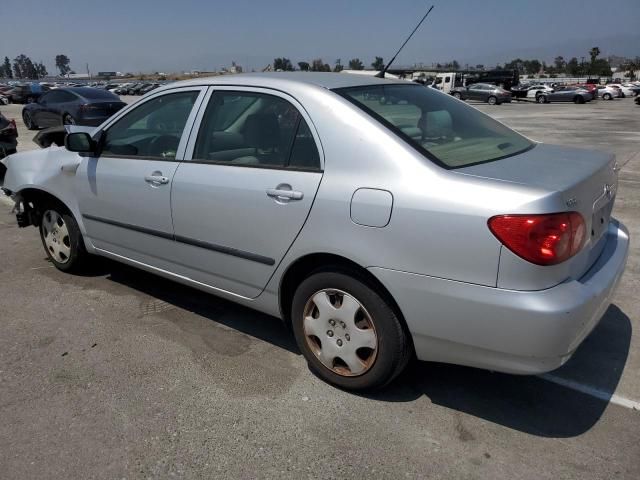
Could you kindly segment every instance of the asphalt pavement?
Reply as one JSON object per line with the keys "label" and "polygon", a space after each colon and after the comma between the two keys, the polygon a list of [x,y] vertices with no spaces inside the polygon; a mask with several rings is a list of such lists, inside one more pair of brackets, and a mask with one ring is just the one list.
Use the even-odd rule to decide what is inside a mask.
{"label": "asphalt pavement", "polygon": [[[635,331],[640,327],[640,112],[630,99],[579,105],[509,104],[477,107],[536,140],[614,151],[623,167],[614,215],[627,225],[633,237],[628,265],[614,302],[595,331],[563,368],[541,377],[510,376],[475,369],[430,363],[416,363],[385,391],[368,395],[347,394],[322,382],[309,371],[290,334],[278,320],[203,293],[110,261],[99,261],[90,272],[82,276],[60,273],[48,263],[35,228],[19,229],[4,197],[0,202],[0,477],[4,479],[79,478],[346,478],[636,479],[640,478],[640,341]],[[28,149],[31,135],[20,123],[20,150]],[[19,119],[19,105],[0,108],[1,112]]]}

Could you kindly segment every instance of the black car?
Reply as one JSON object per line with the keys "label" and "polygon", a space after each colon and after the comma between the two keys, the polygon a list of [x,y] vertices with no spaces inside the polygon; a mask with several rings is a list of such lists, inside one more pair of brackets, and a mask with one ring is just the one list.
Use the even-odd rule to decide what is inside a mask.
{"label": "black car", "polygon": [[[10,154],[16,153],[18,132],[15,121],[13,120],[9,120],[0,113],[0,160]],[[6,167],[0,163],[0,184],[3,180],[6,172]]]}
{"label": "black car", "polygon": [[74,87],[70,88],[59,88],[46,93],[35,102],[25,106],[22,113],[24,122],[28,129],[32,130],[44,127],[50,127],[63,124],[74,125],[97,126],[126,105],[117,95],[104,90],[88,87]]}
{"label": "black car", "polygon": [[640,95],[637,95],[634,100],[636,104],[640,106]]}
{"label": "black car", "polygon": [[155,89],[160,87],[160,84],[158,83],[154,83],[140,89],[139,94],[143,95]]}
{"label": "black car", "polygon": [[41,96],[49,90],[49,87],[36,83],[32,84],[16,85],[5,94],[10,98],[12,103],[25,104],[34,102]]}

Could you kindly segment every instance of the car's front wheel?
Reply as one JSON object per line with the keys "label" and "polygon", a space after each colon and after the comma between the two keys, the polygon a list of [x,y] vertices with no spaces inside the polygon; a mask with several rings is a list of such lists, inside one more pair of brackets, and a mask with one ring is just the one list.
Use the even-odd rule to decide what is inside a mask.
{"label": "car's front wheel", "polygon": [[78,271],[86,266],[89,255],[86,250],[80,229],[73,215],[61,205],[55,204],[46,206],[41,216],[39,229],[42,242],[48,257],[57,269],[65,272]]}
{"label": "car's front wheel", "polygon": [[454,92],[452,95],[457,99],[461,99],[461,94],[458,92]]}
{"label": "car's front wheel", "polygon": [[603,94],[602,98],[605,100],[612,100],[613,97],[612,96],[610,93],[607,93]]}
{"label": "car's front wheel", "polygon": [[392,381],[405,367],[411,355],[411,343],[395,311],[377,290],[354,272],[334,270],[316,272],[303,281],[295,292],[292,307],[292,325],[297,343],[313,371],[325,381],[348,390],[369,390],[381,387]]}

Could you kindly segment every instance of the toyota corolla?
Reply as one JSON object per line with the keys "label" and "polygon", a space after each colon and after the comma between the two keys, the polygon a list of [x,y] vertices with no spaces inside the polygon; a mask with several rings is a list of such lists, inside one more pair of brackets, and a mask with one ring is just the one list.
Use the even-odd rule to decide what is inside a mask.
{"label": "toyota corolla", "polygon": [[627,229],[611,216],[618,182],[615,156],[594,151],[536,143],[448,95],[414,84],[371,77],[328,73],[275,73],[229,76],[175,83],[158,89],[90,131],[72,127],[65,146],[16,154],[3,160],[8,167],[4,190],[17,202],[19,226],[37,226],[50,262],[63,272],[82,268],[94,254],[120,261],[282,318],[290,324],[300,349],[313,370],[324,380],[346,389],[359,390],[384,386],[400,373],[411,357],[521,374],[550,371],[564,364],[605,313],[625,266],[629,242]]}

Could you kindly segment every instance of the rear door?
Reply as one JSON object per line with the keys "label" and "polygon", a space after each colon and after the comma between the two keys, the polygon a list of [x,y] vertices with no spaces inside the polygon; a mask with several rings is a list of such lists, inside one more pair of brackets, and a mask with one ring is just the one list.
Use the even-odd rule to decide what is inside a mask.
{"label": "rear door", "polygon": [[216,87],[210,94],[207,107],[201,109],[189,142],[186,159],[179,167],[174,177],[171,202],[176,242],[175,260],[189,269],[188,276],[197,281],[250,299],[259,295],[303,226],[313,203],[322,175],[320,142],[310,120],[299,103],[284,93],[265,89]]}

